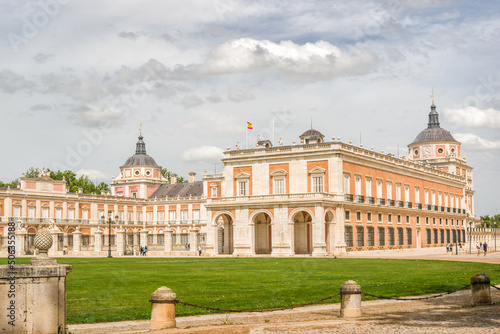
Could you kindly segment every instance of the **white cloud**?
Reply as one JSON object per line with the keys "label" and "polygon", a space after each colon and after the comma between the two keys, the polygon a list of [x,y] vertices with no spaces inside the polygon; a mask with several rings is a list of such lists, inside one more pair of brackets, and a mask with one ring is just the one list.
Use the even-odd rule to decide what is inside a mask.
{"label": "white cloud", "polygon": [[108,174],[98,170],[90,169],[81,169],[76,172],[76,173],[78,177],[83,175],[87,175],[90,179],[91,181],[96,182],[94,181],[100,182],[104,181],[109,183],[109,181],[112,177],[112,176]]}
{"label": "white cloud", "polygon": [[267,40],[258,40],[250,38],[242,38],[222,44],[212,50],[206,62],[196,67],[199,74],[211,75],[237,73],[256,73],[275,70],[284,75],[298,81],[317,81],[328,80],[336,77],[366,74],[377,65],[378,61],[374,53],[360,46],[351,46],[345,51],[325,41],[300,45],[290,41],[282,41],[278,44]]}
{"label": "white cloud", "polygon": [[477,128],[481,127],[488,128],[500,128],[500,111],[492,108],[485,109],[481,109],[472,106],[468,106],[460,109],[452,109],[446,108],[443,110],[447,120],[459,126],[464,127],[468,127]]}
{"label": "white cloud", "polygon": [[32,87],[33,83],[25,79],[25,78],[9,69],[3,69],[0,73],[0,90],[6,93],[14,93],[20,90],[28,89]]}
{"label": "white cloud", "polygon": [[204,100],[201,98],[195,95],[185,96],[181,101],[180,104],[186,108],[192,108],[200,105],[204,103]]}
{"label": "white cloud", "polygon": [[84,126],[90,127],[101,126],[104,124],[114,124],[122,121],[124,113],[122,110],[109,106],[97,106],[87,105],[81,109],[78,122]]}
{"label": "white cloud", "polygon": [[481,150],[500,150],[500,141],[490,141],[486,139],[481,138],[475,134],[467,133],[457,133],[453,136],[464,145],[470,149]]}
{"label": "white cloud", "polygon": [[189,149],[182,154],[182,159],[187,162],[196,162],[201,163],[214,162],[218,162],[222,159],[223,155],[223,149],[213,146],[207,146],[202,146]]}
{"label": "white cloud", "polygon": [[252,93],[246,92],[242,90],[237,90],[239,91],[231,91],[229,92],[227,97],[229,101],[236,102],[241,102],[247,100],[255,100],[255,96]]}

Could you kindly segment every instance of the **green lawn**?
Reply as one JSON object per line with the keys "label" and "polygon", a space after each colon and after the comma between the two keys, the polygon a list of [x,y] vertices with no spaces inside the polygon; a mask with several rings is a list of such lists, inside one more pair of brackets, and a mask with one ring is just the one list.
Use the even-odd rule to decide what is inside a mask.
{"label": "green lawn", "polygon": [[[469,283],[472,275],[480,270],[491,277],[492,283],[500,284],[500,265],[489,264],[439,261],[407,260],[302,258],[98,258],[59,258],[57,263],[73,265],[73,272],[67,276],[67,296],[68,322],[72,324],[141,319],[150,319],[150,295],[157,288],[164,285],[176,292],[178,300],[206,306],[235,309],[253,309],[282,307],[314,301],[337,293],[344,282],[350,279],[357,281],[364,292],[389,296],[404,296],[451,291]],[[201,309],[177,305],[177,316],[205,314],[210,312]],[[17,264],[27,263],[28,259],[18,259]],[[339,302],[340,298],[336,298],[328,302]]]}

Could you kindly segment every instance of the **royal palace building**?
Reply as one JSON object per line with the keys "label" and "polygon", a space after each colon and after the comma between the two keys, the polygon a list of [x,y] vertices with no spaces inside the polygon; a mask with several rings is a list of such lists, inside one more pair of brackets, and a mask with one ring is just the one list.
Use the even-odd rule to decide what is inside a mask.
{"label": "royal palace building", "polygon": [[139,136],[135,152],[120,168],[120,174],[111,181],[111,192],[98,194],[69,193],[65,181],[53,181],[44,169],[36,179],[21,177],[18,189],[0,188],[0,255],[6,255],[9,229],[16,237],[15,252],[19,255],[34,254],[33,240],[36,230],[48,225],[53,236],[52,255],[71,255],[106,256],[110,243],[113,256],[137,255],[140,247],[147,246],[150,254],[161,256],[195,255],[200,247],[206,256],[224,255],[249,256],[264,254],[275,256],[292,256],[298,254],[323,256],[355,251],[400,249],[443,246],[450,243],[463,243],[466,239],[466,226],[474,217],[474,194],[472,169],[462,155],[460,143],[447,131],[441,128],[436,107],[432,104],[427,127],[408,146],[408,155],[399,157],[346,143],[337,138],[327,141],[322,133],[313,129],[306,130],[293,145],[285,146],[281,141],[277,147],[267,140],[259,140],[253,149],[227,149],[222,160],[224,166],[221,174],[204,174],[201,181],[196,181],[195,173],[190,173],[188,183],[177,182],[175,173],[168,181],[162,175],[160,166],[147,154],[143,137]]}

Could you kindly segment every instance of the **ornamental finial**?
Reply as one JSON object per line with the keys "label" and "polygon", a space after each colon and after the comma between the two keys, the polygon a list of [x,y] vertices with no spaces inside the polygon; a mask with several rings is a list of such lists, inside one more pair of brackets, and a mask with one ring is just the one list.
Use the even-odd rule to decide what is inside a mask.
{"label": "ornamental finial", "polygon": [[434,105],[435,90],[432,88],[431,92],[431,96],[430,96],[432,99],[432,104]]}

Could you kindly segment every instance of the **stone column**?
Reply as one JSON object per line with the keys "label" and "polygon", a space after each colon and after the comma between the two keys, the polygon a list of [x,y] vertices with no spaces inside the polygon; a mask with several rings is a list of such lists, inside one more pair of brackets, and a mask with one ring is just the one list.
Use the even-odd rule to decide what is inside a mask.
{"label": "stone column", "polygon": [[136,230],[134,230],[133,235],[133,247],[134,255],[139,255],[139,236]]}
{"label": "stone column", "polygon": [[362,313],[361,310],[361,286],[356,283],[355,281],[349,280],[342,285],[340,289],[341,297],[341,305],[340,316],[346,318],[350,318],[361,317]]}
{"label": "stone column", "polygon": [[55,228],[50,230],[53,242],[52,246],[49,251],[49,255],[54,256],[56,255],[59,250],[58,247],[59,243],[58,240],[59,234],[62,232],[58,230],[60,229]]}
{"label": "stone column", "polygon": [[16,230],[15,235],[15,248],[16,256],[25,255],[25,247],[27,235],[27,231],[24,228],[20,230]]}
{"label": "stone column", "polygon": [[117,231],[116,234],[117,252],[117,256],[123,256],[124,254],[125,234],[125,230],[124,229],[120,227]]}
{"label": "stone column", "polygon": [[73,252],[80,252],[81,250],[81,238],[82,232],[79,230],[77,230],[72,233],[73,237]]}
{"label": "stone column", "polygon": [[475,274],[471,279],[471,303],[473,306],[480,305],[491,305],[490,281],[490,278],[484,273],[480,272]]}
{"label": "stone column", "polygon": [[96,230],[94,233],[94,251],[96,252],[100,252],[102,249],[102,239],[103,231],[101,230]]}
{"label": "stone column", "polygon": [[167,252],[171,252],[172,250],[172,231],[168,230],[165,230],[164,235],[164,241],[165,251]]}
{"label": "stone column", "polygon": [[190,254],[191,253],[195,255],[196,255],[198,245],[197,244],[197,235],[198,231],[194,230],[189,232]]}
{"label": "stone column", "polygon": [[326,255],[325,230],[325,214],[324,210],[322,206],[316,206],[311,228],[312,236],[312,256],[322,256]]}
{"label": "stone column", "polygon": [[141,230],[140,233],[140,247],[148,246],[147,245],[147,236],[149,231],[147,230]]}
{"label": "stone column", "polygon": [[151,331],[164,329],[169,328],[173,328],[176,326],[175,313],[175,306],[176,294],[170,289],[164,286],[162,286],[152,293],[150,302],[152,303],[151,316],[151,328],[150,326]]}

